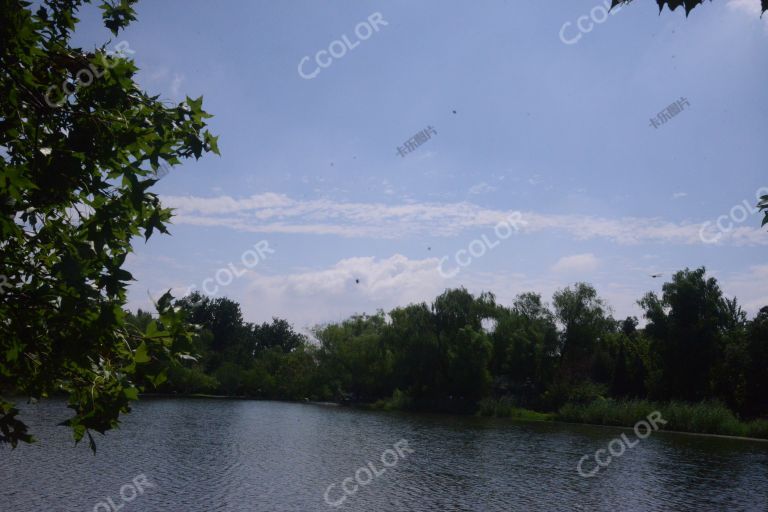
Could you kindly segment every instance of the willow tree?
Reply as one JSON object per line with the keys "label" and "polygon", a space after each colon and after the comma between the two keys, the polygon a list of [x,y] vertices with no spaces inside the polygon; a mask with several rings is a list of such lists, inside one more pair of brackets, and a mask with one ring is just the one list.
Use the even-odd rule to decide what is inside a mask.
{"label": "willow tree", "polygon": [[[137,237],[149,238],[156,230],[165,233],[171,210],[163,208],[156,194],[150,192],[159,168],[211,151],[218,153],[216,139],[205,128],[207,115],[202,109],[202,99],[188,99],[175,106],[143,92],[134,80],[137,69],[127,52],[108,51],[107,46],[86,50],[70,45],[78,11],[92,0],[45,0],[36,2],[0,0],[0,444],[34,440],[10,396],[36,400],[64,393],[73,412],[63,424],[70,426],[77,442],[87,435],[93,446],[91,431],[104,432],[118,425],[119,414],[129,411],[141,388],[140,383],[160,384],[170,359],[187,356],[191,334],[185,330],[181,312],[173,308],[168,293],[158,303],[159,319],[150,323],[144,333],[129,329],[123,320],[127,283],[133,278],[123,265]],[[135,19],[134,0],[100,0],[104,24],[115,36]]]}

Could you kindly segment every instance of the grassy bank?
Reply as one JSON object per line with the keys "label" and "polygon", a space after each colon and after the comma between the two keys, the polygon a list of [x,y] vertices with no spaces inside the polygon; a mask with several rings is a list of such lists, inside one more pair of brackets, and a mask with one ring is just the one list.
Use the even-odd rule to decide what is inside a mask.
{"label": "grassy bank", "polygon": [[768,419],[742,421],[724,405],[718,402],[686,403],[679,402],[659,403],[642,400],[620,400],[600,399],[588,404],[567,404],[555,413],[543,413],[514,406],[510,399],[488,399],[480,401],[476,415],[489,417],[508,418],[537,421],[556,421],[609,426],[632,427],[653,412],[658,410],[666,423],[660,430],[768,439]]}
{"label": "grassy bank", "polygon": [[365,407],[375,410],[396,411],[410,411],[429,412],[464,415],[471,414],[476,410],[476,406],[475,402],[470,400],[457,398],[449,398],[415,399],[409,396],[408,394],[396,389],[391,398],[380,400]]}
{"label": "grassy bank", "polygon": [[747,422],[739,420],[728,408],[717,402],[705,402],[693,404],[680,402],[656,403],[644,400],[617,401],[603,399],[587,404],[568,404],[562,407],[554,417],[557,421],[631,427],[655,411],[659,411],[662,417],[667,423],[661,427],[662,430],[768,439],[768,420],[763,419]]}
{"label": "grassy bank", "polygon": [[479,401],[477,414],[481,416],[501,418],[510,418],[534,421],[549,421],[553,420],[555,415],[551,413],[543,413],[534,411],[527,409],[516,407],[508,399],[494,399],[489,398]]}
{"label": "grassy bank", "polygon": [[[667,423],[659,426],[661,430],[764,439],[768,439],[768,419],[760,419],[749,421],[742,421],[729,409],[721,403],[713,401],[697,403],[670,402],[661,403],[644,400],[627,400],[599,399],[587,404],[568,403],[555,412],[540,412],[517,407],[510,398],[487,398],[480,401],[475,408],[476,415],[485,417],[506,418],[534,421],[553,421],[610,426],[633,427],[657,410]],[[413,401],[404,393],[396,391],[392,398],[371,404],[370,408],[380,410],[404,410],[419,411],[435,409]]]}

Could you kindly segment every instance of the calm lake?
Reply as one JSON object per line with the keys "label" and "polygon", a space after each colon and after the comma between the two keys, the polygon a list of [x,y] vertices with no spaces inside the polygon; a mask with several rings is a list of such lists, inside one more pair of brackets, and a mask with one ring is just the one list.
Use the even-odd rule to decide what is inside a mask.
{"label": "calm lake", "polygon": [[677,511],[768,510],[768,443],[654,433],[589,479],[578,475],[577,464],[586,454],[585,472],[595,467],[593,454],[623,433],[634,438],[629,430],[558,424],[527,423],[454,416],[371,412],[331,406],[252,401],[189,399],[146,399],[138,403],[119,430],[97,438],[98,450],[94,456],[84,442],[74,448],[67,429],[53,425],[67,416],[61,402],[24,407],[27,420],[40,442],[34,446],[22,446],[13,452],[3,447],[0,469],[0,511],[127,512],[295,511],[300,512],[343,510],[377,511]]}

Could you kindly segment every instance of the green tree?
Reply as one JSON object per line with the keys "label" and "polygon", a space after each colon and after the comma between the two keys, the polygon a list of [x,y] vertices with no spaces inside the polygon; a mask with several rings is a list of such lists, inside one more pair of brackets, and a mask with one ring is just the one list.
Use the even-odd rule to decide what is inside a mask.
{"label": "green tree", "polygon": [[148,326],[153,320],[152,314],[148,311],[146,311],[139,309],[135,314],[129,311],[126,312],[126,323],[138,329],[139,331],[144,332]]}
{"label": "green tree", "polygon": [[167,389],[171,391],[178,391],[185,394],[200,393],[209,393],[217,391],[222,385],[215,377],[207,375],[197,364],[186,366],[180,362],[175,362],[168,370],[168,384]]}
{"label": "green tree", "polygon": [[611,393],[615,396],[622,397],[641,398],[646,396],[645,382],[647,378],[647,366],[648,342],[644,335],[636,330],[637,320],[630,317],[622,323],[622,331],[608,335],[608,344],[613,363],[610,384]]}
{"label": "green tree", "polygon": [[324,377],[335,398],[370,401],[391,393],[390,385],[392,368],[392,356],[382,339],[385,323],[383,311],[374,315],[356,315],[340,324],[334,324],[315,329],[314,334],[320,342],[320,350],[318,356],[322,365]]}
{"label": "green tree", "polygon": [[495,307],[495,299],[492,293],[483,293],[477,299],[464,288],[447,290],[435,299],[432,308],[436,327],[438,332],[450,334],[457,333],[459,329],[469,326],[473,329],[478,330],[482,329],[482,319],[491,318]]}
{"label": "green tree", "polygon": [[553,315],[543,302],[540,295],[533,293],[523,293],[516,298],[511,309],[499,307],[495,316],[496,327],[490,336],[493,344],[493,356],[491,368],[495,378],[495,392],[502,394],[511,394],[519,405],[528,405],[534,402],[552,378],[559,351],[558,346],[559,342],[557,330]]}
{"label": "green tree", "polygon": [[205,347],[207,355],[204,362],[207,371],[213,371],[226,361],[230,361],[247,364],[253,357],[253,351],[249,328],[244,324],[240,304],[226,297],[220,297],[213,299],[206,296],[201,296],[195,292],[191,295],[177,302],[178,306],[187,312],[191,322],[210,334]]}
{"label": "green tree", "polygon": [[292,327],[285,319],[273,318],[271,323],[263,323],[260,325],[254,325],[250,327],[253,344],[252,350],[254,354],[277,347],[281,352],[289,353],[303,346],[306,342],[306,336],[295,332]]}
{"label": "green tree", "polygon": [[[3,284],[0,303],[0,396],[15,393],[37,399],[64,392],[75,414],[67,421],[78,441],[90,430],[102,432],[114,427],[138,392],[133,383],[138,378],[157,384],[163,381],[167,361],[187,350],[191,335],[183,329],[183,315],[172,307],[169,295],[159,301],[160,320],[149,323],[143,334],[126,326],[123,310],[130,274],[122,268],[135,236],[150,237],[156,229],[163,233],[172,211],[163,208],[156,194],[149,192],[160,164],[178,165],[181,160],[217,150],[217,141],[206,129],[202,98],[171,106],[141,91],[134,80],[136,65],[124,56],[109,54],[104,46],[89,51],[71,46],[70,39],[78,21],[77,11],[90,0],[45,0],[33,3],[20,0],[0,0],[0,274]],[[13,404],[0,397],[0,441],[13,444],[31,439]],[[105,24],[115,35],[135,18],[134,0],[106,1],[99,2]]]}
{"label": "green tree", "polygon": [[610,310],[603,300],[599,297],[594,287],[585,283],[578,283],[573,286],[554,292],[553,301],[556,317],[564,329],[561,334],[562,371],[570,378],[581,378],[589,376],[591,372],[593,359],[596,353],[603,349],[603,341],[606,335],[614,330],[615,321],[610,317]]}
{"label": "green tree", "polygon": [[645,331],[651,342],[651,370],[649,390],[657,398],[669,398],[695,401],[710,397],[712,390],[712,367],[721,355],[722,336],[742,321],[743,315],[735,303],[725,300],[715,278],[707,278],[705,268],[694,270],[686,269],[675,274],[670,282],[663,284],[661,298],[654,293],[647,294],[639,303],[643,308],[648,322]]}
{"label": "green tree", "polygon": [[473,403],[486,396],[490,390],[491,380],[491,375],[488,369],[488,365],[491,358],[492,345],[485,333],[477,331],[468,326],[460,329],[456,334],[449,336],[447,344],[447,353],[448,365],[447,370],[445,392],[452,398],[463,400]]}
{"label": "green tree", "polygon": [[427,304],[422,303],[394,309],[390,312],[391,324],[386,327],[383,335],[386,346],[391,347],[394,357],[393,373],[395,387],[403,391],[408,395],[418,400],[432,400],[440,393],[441,370],[444,365],[434,318]]}
{"label": "green tree", "polygon": [[768,373],[766,369],[768,362],[768,307],[763,307],[755,318],[748,324],[747,333],[747,344],[746,349],[747,361],[745,371],[745,397],[744,412],[754,416],[768,414]]}
{"label": "green tree", "polygon": [[220,384],[219,389],[224,395],[233,396],[240,394],[241,389],[245,381],[244,369],[238,364],[227,360],[222,363],[212,374]]}
{"label": "green tree", "polygon": [[[317,395],[317,391],[313,387],[317,379],[316,348],[305,343],[286,353],[272,349],[278,354],[279,364],[274,374],[277,394],[281,399],[296,400],[303,400]],[[373,379],[379,375],[375,370],[375,366],[371,364],[370,371]],[[366,389],[365,384],[361,388]]]}

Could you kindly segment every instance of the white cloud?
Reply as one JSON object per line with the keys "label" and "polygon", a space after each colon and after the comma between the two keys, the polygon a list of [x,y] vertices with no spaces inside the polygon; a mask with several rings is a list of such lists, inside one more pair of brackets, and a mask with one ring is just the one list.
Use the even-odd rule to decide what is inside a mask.
{"label": "white cloud", "polygon": [[167,79],[169,75],[170,71],[167,67],[162,66],[153,69],[148,72],[149,79],[153,81],[158,81]]}
{"label": "white cloud", "polygon": [[641,314],[636,302],[647,290],[644,282],[628,284],[618,288],[583,277],[566,274],[558,276],[534,277],[518,272],[479,272],[466,269],[455,278],[444,279],[438,271],[439,258],[413,259],[397,254],[386,258],[364,257],[345,258],[328,267],[271,275],[250,271],[242,278],[243,289],[228,288],[223,292],[242,303],[245,318],[254,321],[265,321],[274,316],[286,318],[297,326],[305,329],[320,323],[344,320],[354,313],[373,313],[380,309],[387,312],[396,307],[422,302],[429,304],[446,289],[463,286],[476,295],[484,291],[494,292],[498,303],[511,306],[516,294],[533,291],[541,294],[545,301],[549,301],[555,291],[576,281],[585,280],[594,284],[620,317]]}
{"label": "white cloud", "polygon": [[[294,200],[283,194],[266,193],[241,199],[224,196],[206,198],[190,196],[162,196],[164,206],[176,208],[175,224],[225,227],[242,232],[328,235],[351,237],[401,238],[415,235],[454,236],[466,230],[492,227],[518,212],[485,208],[469,202],[441,203],[411,203],[395,204],[339,202],[327,199],[307,200]],[[666,243],[689,245],[702,244],[702,223],[664,221],[658,218],[639,218],[635,217],[609,218],[585,215],[549,214],[533,212],[522,212],[522,233],[557,232],[578,240],[602,238],[621,244]],[[758,227],[756,220],[754,228],[747,224],[722,234],[718,245],[768,245],[768,235]],[[704,235],[712,235],[705,230]]]}
{"label": "white cloud", "polygon": [[474,195],[492,192],[498,189],[496,187],[492,186],[485,182],[480,183],[476,184],[469,188],[469,193]]}
{"label": "white cloud", "polygon": [[536,186],[542,183],[544,181],[543,180],[542,176],[538,174],[534,174],[534,175],[527,179],[528,184],[533,185],[531,186]]}
{"label": "white cloud", "polygon": [[683,198],[688,196],[688,193],[686,192],[674,192],[672,196],[673,199],[678,199]]}
{"label": "white cloud", "polygon": [[[398,253],[386,258],[364,257],[345,258],[328,267],[273,275],[250,271],[242,278],[245,285],[243,290],[226,289],[225,293],[237,298],[242,305],[245,318],[263,321],[275,315],[288,319],[299,327],[307,328],[319,323],[343,320],[356,313],[373,313],[380,309],[387,312],[396,307],[422,302],[430,303],[446,289],[463,286],[476,295],[484,291],[495,292],[498,303],[510,305],[517,294],[530,291],[540,292],[547,301],[556,290],[571,283],[572,276],[533,278],[518,272],[473,272],[466,269],[453,279],[442,278],[438,270],[439,258],[411,259]],[[640,295],[640,290],[632,290],[625,302],[632,305]],[[631,309],[633,315],[637,307]]]}
{"label": "white cloud", "polygon": [[760,0],[729,0],[727,5],[730,8],[737,11],[740,11],[752,16],[757,16],[759,17],[762,11],[761,4]]}
{"label": "white cloud", "polygon": [[562,257],[552,266],[552,271],[560,273],[587,273],[594,272],[599,266],[599,259],[593,254],[587,253],[585,254],[579,254]]}
{"label": "white cloud", "polygon": [[161,67],[152,68],[147,72],[147,76],[150,81],[158,85],[166,86],[171,98],[175,101],[179,101],[181,98],[181,87],[185,79],[185,75],[177,72],[172,72],[168,67],[160,66]]}
{"label": "white cloud", "polygon": [[173,79],[170,85],[170,89],[171,97],[178,100],[179,99],[180,91],[181,86],[185,78],[184,76],[178,73],[174,73]]}
{"label": "white cloud", "polygon": [[[614,311],[617,319],[632,315],[643,317],[637,302],[648,290],[658,290],[672,275],[667,273],[664,279],[653,280],[648,277],[648,268],[626,270],[623,264],[610,268],[593,254],[579,254],[563,257],[551,268],[557,272],[546,275],[534,276],[519,272],[505,271],[485,272],[467,268],[454,278],[444,279],[437,270],[439,258],[411,259],[398,253],[385,258],[365,256],[344,258],[331,265],[313,269],[292,269],[279,274],[266,273],[257,266],[227,286],[221,286],[218,292],[239,302],[248,321],[263,322],[274,316],[285,318],[301,329],[325,322],[340,321],[355,313],[373,313],[380,309],[388,311],[395,307],[420,302],[430,303],[447,288],[466,287],[473,295],[485,291],[495,292],[498,304],[511,305],[517,294],[529,291],[541,293],[545,301],[549,301],[556,290],[582,280],[592,283]],[[752,315],[768,304],[768,265],[757,265],[744,272],[716,275],[725,294],[738,297],[740,304]],[[178,275],[171,277],[171,271],[152,276],[151,281],[158,287],[149,291],[135,283],[129,307],[153,310],[149,297],[157,298],[170,288],[177,297],[189,292],[189,284]],[[138,256],[130,255],[132,266],[136,266]],[[599,267],[601,271],[599,276],[593,274]]]}
{"label": "white cloud", "polygon": [[306,327],[322,322],[341,320],[355,313],[372,313],[379,309],[388,310],[414,302],[431,301],[449,285],[440,275],[437,269],[439,261],[436,257],[414,261],[398,253],[388,258],[358,257],[342,259],[329,268],[307,270],[296,273],[277,275],[268,275],[250,270],[244,278],[248,283],[242,302],[243,308],[248,318],[268,318],[275,315],[291,319]]}
{"label": "white cloud", "polygon": [[[743,13],[753,19],[759,19],[762,13],[761,0],[728,0],[727,7],[734,11]],[[768,17],[763,16],[764,24],[765,29],[768,31]]]}
{"label": "white cloud", "polygon": [[725,294],[731,297],[736,296],[743,308],[753,315],[757,313],[761,308],[768,305],[768,265],[751,266],[748,271],[733,274],[720,278],[722,288]]}

